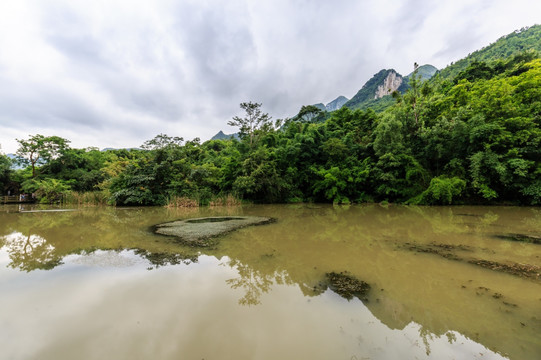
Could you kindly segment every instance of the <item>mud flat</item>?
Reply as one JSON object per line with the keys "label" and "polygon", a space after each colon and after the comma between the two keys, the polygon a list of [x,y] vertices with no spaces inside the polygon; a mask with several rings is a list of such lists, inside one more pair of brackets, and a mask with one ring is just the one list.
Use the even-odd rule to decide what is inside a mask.
{"label": "mud flat", "polygon": [[276,221],[271,217],[248,216],[221,216],[219,217],[207,217],[182,220],[156,225],[154,228],[155,233],[163,235],[176,237],[181,242],[193,246],[208,246],[212,244],[211,240],[228,233],[248,226],[268,224]]}

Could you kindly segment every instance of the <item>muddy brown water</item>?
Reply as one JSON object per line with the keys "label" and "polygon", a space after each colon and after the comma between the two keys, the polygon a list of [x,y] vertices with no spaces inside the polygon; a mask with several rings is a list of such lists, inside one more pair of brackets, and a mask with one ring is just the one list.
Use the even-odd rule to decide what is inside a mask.
{"label": "muddy brown water", "polygon": [[[82,208],[69,211],[13,205],[0,206],[0,359],[505,359],[541,359],[541,244],[506,240],[507,235],[541,236],[541,208],[505,207],[418,207],[367,205],[342,207],[309,204],[190,209],[140,208]],[[153,225],[175,220],[214,216],[240,216],[245,215],[276,217],[275,223],[241,229],[220,238],[210,247],[198,248],[182,245],[173,238],[152,233]],[[341,273],[370,285],[367,295],[348,297],[327,287],[328,273]]]}

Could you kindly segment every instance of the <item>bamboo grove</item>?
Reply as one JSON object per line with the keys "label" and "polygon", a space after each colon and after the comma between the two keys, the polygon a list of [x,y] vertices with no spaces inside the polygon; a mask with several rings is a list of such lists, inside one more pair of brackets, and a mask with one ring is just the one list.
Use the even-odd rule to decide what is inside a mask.
{"label": "bamboo grove", "polygon": [[539,205],[541,201],[541,60],[537,54],[532,52],[489,63],[475,61],[450,80],[437,75],[429,81],[421,81],[414,75],[405,94],[393,93],[393,104],[383,111],[355,110],[345,107],[329,114],[306,106],[294,118],[273,122],[260,104],[249,102],[240,105],[246,116],[234,118],[228,123],[238,129],[239,139],[201,141],[161,134],[143,144],[140,149],[122,150],[73,149],[66,139],[33,135],[26,140],[19,140],[19,162],[26,166],[14,171],[7,156],[0,155],[0,188],[17,187],[20,192],[33,193],[43,202],[54,202],[71,193],[99,193],[104,202],[120,205],[164,205],[179,197],[201,206],[229,195],[245,201],[267,203],[308,202],[358,203],[363,202],[390,202],[416,204],[508,204]]}

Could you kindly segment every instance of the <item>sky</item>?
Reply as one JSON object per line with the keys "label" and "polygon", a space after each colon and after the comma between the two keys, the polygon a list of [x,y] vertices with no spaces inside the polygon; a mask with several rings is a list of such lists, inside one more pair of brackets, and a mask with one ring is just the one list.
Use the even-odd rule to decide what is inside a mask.
{"label": "sky", "polygon": [[277,120],[295,115],[302,105],[330,102],[341,95],[351,98],[378,70],[393,68],[403,75],[410,74],[415,62],[442,68],[520,28],[541,23],[541,1],[533,0],[252,0],[0,0],[0,146],[3,153],[14,153],[18,147],[17,139],[25,139],[34,134],[61,136],[71,141],[71,147],[125,148],[136,147],[160,133],[191,140],[198,137],[204,142],[221,130],[230,134],[238,130],[226,124],[232,117],[244,115],[238,104],[249,101],[262,103],[262,110]]}

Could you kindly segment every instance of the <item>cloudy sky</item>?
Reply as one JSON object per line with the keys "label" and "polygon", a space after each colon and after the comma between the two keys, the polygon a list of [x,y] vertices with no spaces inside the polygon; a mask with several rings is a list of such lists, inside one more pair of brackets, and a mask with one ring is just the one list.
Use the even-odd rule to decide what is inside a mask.
{"label": "cloudy sky", "polygon": [[405,75],[412,71],[414,62],[429,63],[441,68],[517,29],[541,23],[541,0],[222,0],[0,0],[0,143],[4,153],[16,152],[18,139],[23,139],[32,134],[57,135],[71,140],[72,147],[136,147],[160,133],[192,139],[196,137],[207,140],[220,130],[230,134],[236,130],[226,124],[234,115],[243,115],[238,104],[247,100],[263,103],[263,110],[276,119],[294,115],[303,104],[326,103],[341,95],[351,98],[371,76],[383,68],[393,68]]}

